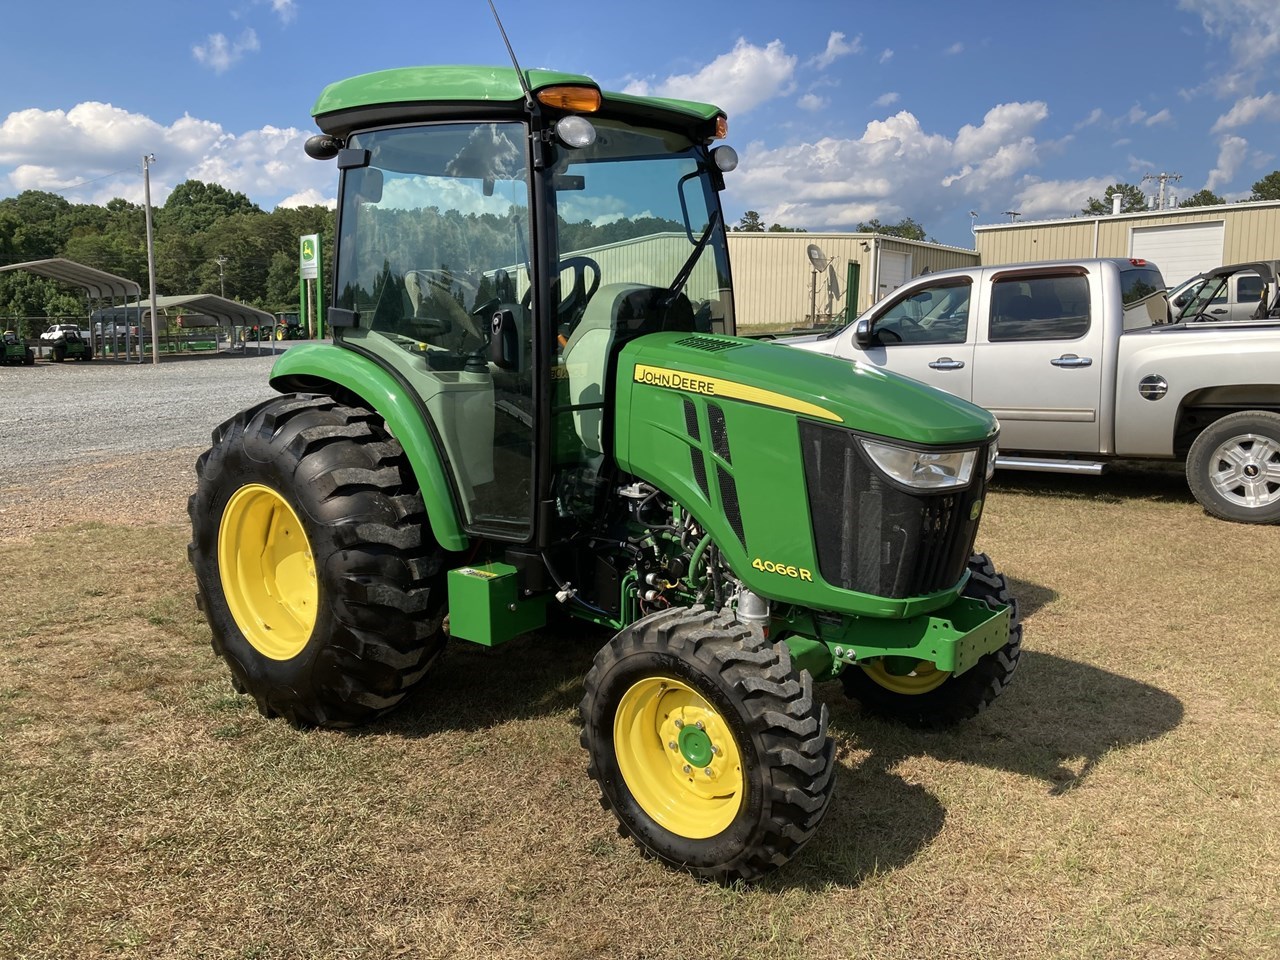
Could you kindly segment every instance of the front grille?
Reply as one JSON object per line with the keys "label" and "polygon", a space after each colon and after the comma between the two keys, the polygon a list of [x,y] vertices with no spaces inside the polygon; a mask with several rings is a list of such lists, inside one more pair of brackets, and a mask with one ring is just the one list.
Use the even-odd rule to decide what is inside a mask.
{"label": "front grille", "polygon": [[812,528],[822,577],[829,583],[851,590],[889,598],[903,598],[931,593],[953,586],[964,573],[978,528],[978,505],[984,494],[985,451],[980,454],[970,486],[962,490],[936,493],[907,490],[885,478],[864,453],[854,432],[801,420],[801,437]]}

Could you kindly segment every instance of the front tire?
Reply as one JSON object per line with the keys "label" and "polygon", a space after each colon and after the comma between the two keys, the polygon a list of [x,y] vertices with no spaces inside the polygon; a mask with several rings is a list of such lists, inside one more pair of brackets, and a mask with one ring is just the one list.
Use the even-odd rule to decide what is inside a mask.
{"label": "front tire", "polygon": [[197,578],[197,603],[211,626],[213,649],[228,663],[236,689],[251,694],[263,716],[282,716],[295,726],[351,727],[392,709],[425,673],[443,647],[443,553],[430,537],[422,501],[401,446],[387,434],[380,418],[367,409],[343,405],[328,397],[292,395],[270,400],[237,415],[214,431],[212,448],[197,460],[198,486],[188,505],[194,535],[188,553]]}
{"label": "front tire", "polygon": [[970,576],[961,595],[982,601],[994,609],[1000,605],[1011,606],[1009,640],[1001,649],[983,656],[973,667],[959,675],[937,670],[931,661],[919,661],[912,665],[888,664],[882,659],[846,668],[840,675],[846,695],[859,701],[868,712],[920,728],[946,728],[972,718],[988,707],[1007,689],[1020,660],[1023,631],[1016,599],[1009,590],[1005,577],[997,572],[986,554],[974,554],[968,562]]}
{"label": "front tire", "polygon": [[1225,520],[1244,523],[1269,524],[1280,522],[1280,414],[1268,411],[1241,411],[1222,417],[1203,430],[1191,446],[1186,463],[1188,484],[1195,498],[1208,514]]}
{"label": "front tire", "polygon": [[673,609],[649,616],[624,629],[596,655],[580,708],[584,728],[581,741],[589,756],[588,773],[601,789],[601,803],[618,817],[620,833],[633,839],[642,850],[672,866],[711,880],[752,879],[791,860],[812,836],[826,812],[834,783],[833,745],[827,735],[827,707],[814,699],[810,674],[794,669],[787,646],[758,638],[731,617],[696,607]]}

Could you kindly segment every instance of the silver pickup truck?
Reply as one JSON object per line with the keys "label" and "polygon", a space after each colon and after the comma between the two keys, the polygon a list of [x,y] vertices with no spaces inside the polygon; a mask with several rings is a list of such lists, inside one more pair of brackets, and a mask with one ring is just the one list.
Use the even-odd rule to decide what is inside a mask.
{"label": "silver pickup truck", "polygon": [[904,284],[846,327],[827,335],[783,340],[794,347],[851,359],[865,366],[905,374],[988,408],[1001,420],[999,468],[1100,474],[1111,459],[1185,459],[1189,487],[1206,511],[1223,519],[1252,523],[1280,522],[1280,293],[1276,286],[1278,262],[1239,264],[1211,271],[1199,297],[1212,303],[1213,286],[1247,270],[1263,278],[1265,306],[1248,321],[1219,322],[1206,311],[1183,311],[1181,322],[1171,323],[1163,278],[1155,266],[1142,260],[1097,259],[955,269],[923,276]]}

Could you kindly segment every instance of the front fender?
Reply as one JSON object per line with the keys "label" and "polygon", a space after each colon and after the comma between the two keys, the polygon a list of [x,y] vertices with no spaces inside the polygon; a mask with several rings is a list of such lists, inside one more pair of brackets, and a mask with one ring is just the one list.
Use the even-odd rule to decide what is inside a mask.
{"label": "front fender", "polygon": [[360,354],[325,342],[293,346],[274,363],[270,379],[271,387],[283,392],[344,393],[353,394],[384,419],[391,433],[404,449],[420,489],[432,531],[438,543],[447,551],[462,551],[470,543],[461,525],[441,456],[422,412],[414,399],[387,370]]}

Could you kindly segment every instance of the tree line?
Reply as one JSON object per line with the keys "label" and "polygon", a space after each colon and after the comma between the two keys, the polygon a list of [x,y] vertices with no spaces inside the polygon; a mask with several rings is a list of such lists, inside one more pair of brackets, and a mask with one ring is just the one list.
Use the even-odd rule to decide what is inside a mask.
{"label": "tree line", "polygon": [[[297,311],[299,236],[321,234],[326,289],[331,289],[334,212],[320,205],[264,211],[244,194],[194,179],[179,184],[160,207],[152,209],[157,295],[217,294],[272,312]],[[138,282],[146,296],[148,285],[145,214],[143,206],[116,197],[104,205],[71,202],[56,193],[31,190],[0,200],[0,265],[61,257]],[[84,292],[24,271],[0,272],[0,317],[85,317],[88,307]]]}

